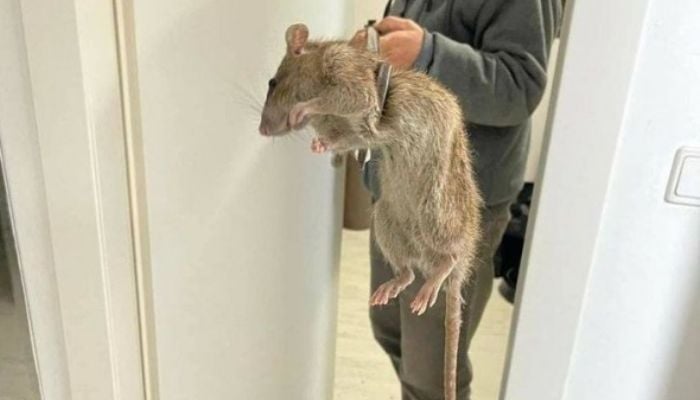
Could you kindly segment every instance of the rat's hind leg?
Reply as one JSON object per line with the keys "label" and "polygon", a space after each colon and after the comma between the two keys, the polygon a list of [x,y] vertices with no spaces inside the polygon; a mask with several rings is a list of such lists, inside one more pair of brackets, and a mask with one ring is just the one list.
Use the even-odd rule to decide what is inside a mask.
{"label": "rat's hind leg", "polygon": [[452,271],[455,265],[455,260],[453,256],[443,255],[438,258],[438,262],[430,270],[423,285],[410,305],[412,312],[418,315],[422,315],[428,308],[433,306],[437,300],[442,284]]}
{"label": "rat's hind leg", "polygon": [[391,218],[391,211],[386,203],[380,199],[375,205],[373,223],[376,242],[382,253],[394,271],[395,277],[378,287],[370,299],[370,305],[386,305],[391,299],[395,298],[407,287],[412,283],[415,277],[413,271],[410,267],[416,260],[418,254],[400,225],[396,224],[396,220]]}
{"label": "rat's hind leg", "polygon": [[370,306],[382,305],[386,305],[391,299],[395,298],[407,287],[413,282],[415,276],[412,270],[407,267],[403,267],[394,278],[384,283],[378,287],[370,299]]}

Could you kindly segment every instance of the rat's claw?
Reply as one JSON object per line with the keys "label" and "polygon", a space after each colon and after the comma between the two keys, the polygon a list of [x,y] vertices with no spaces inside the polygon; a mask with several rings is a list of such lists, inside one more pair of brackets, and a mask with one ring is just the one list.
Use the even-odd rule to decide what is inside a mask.
{"label": "rat's claw", "polygon": [[324,143],[322,139],[315,137],[317,138],[313,138],[311,146],[312,151],[315,153],[322,153],[328,150],[328,145]]}
{"label": "rat's claw", "polygon": [[410,306],[413,313],[417,315],[421,315],[426,312],[428,308],[433,306],[437,299],[439,292],[440,285],[428,280],[423,286],[412,302]]}
{"label": "rat's claw", "polygon": [[380,286],[371,297],[370,305],[374,306],[379,305],[387,305],[392,298],[397,297],[392,295],[392,290],[395,283],[394,281],[390,281],[380,285]]}

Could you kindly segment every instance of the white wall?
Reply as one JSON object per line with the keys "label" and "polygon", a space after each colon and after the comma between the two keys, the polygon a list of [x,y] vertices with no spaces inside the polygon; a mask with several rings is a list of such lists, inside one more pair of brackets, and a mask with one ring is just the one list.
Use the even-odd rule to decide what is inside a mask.
{"label": "white wall", "polygon": [[540,189],[536,192],[534,222],[526,247],[524,275],[521,279],[510,363],[503,395],[505,399],[582,400],[668,400],[697,398],[700,361],[700,229],[700,208],[667,204],[664,197],[676,149],[682,146],[700,146],[700,57],[700,46],[696,39],[700,34],[700,4],[693,0],[677,1],[672,8],[662,1],[591,0],[573,3],[574,12],[566,32],[550,136],[545,139],[545,162]]}
{"label": "white wall", "polygon": [[619,147],[617,151],[612,179],[609,188],[584,310],[570,374],[566,400],[607,399],[661,400],[683,400],[698,398],[700,371],[700,208],[668,204],[663,200],[675,152],[681,146],[700,147],[700,41],[700,3],[695,0],[678,0],[671,6],[663,0],[653,0],[649,11]]}
{"label": "white wall", "polygon": [[386,5],[387,1],[383,0],[356,0],[353,2],[354,8],[352,26],[354,30],[361,29],[367,21],[371,19],[378,20],[382,19],[383,12]]}
{"label": "white wall", "polygon": [[331,167],[330,157],[311,154],[309,134],[273,139],[261,137],[257,131],[259,112],[250,108],[263,102],[268,82],[285,52],[284,30],[292,23],[305,22],[314,37],[344,36],[350,13],[345,3],[314,0],[237,2],[189,0],[181,1],[155,0],[133,3],[143,141],[144,179],[148,221],[155,338],[160,398],[168,400],[188,399],[327,399],[331,397],[334,357],[337,274],[341,234],[344,169]]}

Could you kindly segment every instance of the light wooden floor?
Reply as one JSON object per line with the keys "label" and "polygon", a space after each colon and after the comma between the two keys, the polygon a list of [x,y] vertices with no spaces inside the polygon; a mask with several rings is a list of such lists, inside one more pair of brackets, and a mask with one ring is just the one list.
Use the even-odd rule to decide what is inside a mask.
{"label": "light wooden floor", "polygon": [[[343,236],[343,240],[340,279],[337,347],[334,396],[335,400],[400,400],[398,382],[388,359],[373,339],[370,328],[367,310],[369,291],[368,231],[357,232],[345,230]],[[503,300],[495,289],[471,348],[471,356],[475,371],[472,400],[497,400],[498,396],[510,325],[512,306]]]}

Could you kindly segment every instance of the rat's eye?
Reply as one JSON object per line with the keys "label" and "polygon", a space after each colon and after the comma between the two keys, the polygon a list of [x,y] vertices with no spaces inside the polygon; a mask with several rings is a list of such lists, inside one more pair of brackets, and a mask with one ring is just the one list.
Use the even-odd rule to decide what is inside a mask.
{"label": "rat's eye", "polygon": [[273,78],[269,80],[268,85],[267,97],[269,97],[277,85],[278,81],[274,78]]}

